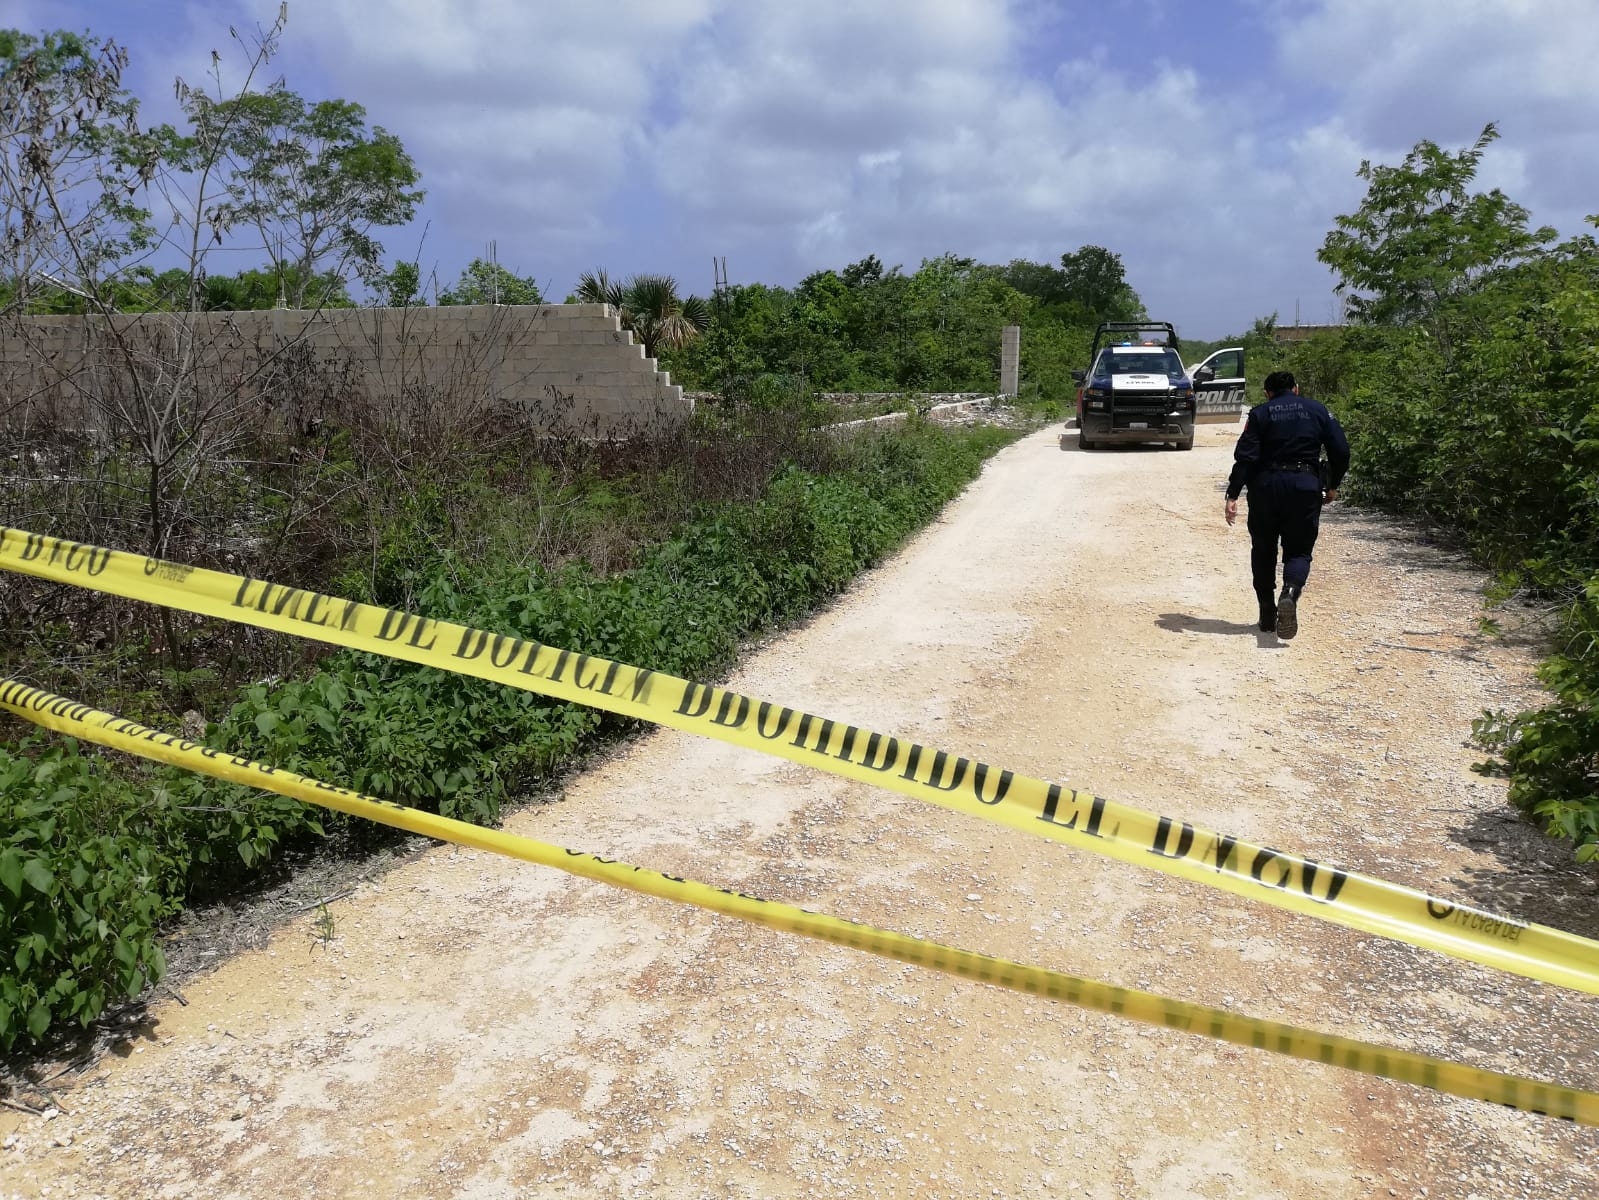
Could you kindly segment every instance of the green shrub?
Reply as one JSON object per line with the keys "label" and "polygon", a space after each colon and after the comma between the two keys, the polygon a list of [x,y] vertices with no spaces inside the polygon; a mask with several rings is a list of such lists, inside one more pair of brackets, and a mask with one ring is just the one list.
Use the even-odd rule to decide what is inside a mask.
{"label": "green shrub", "polygon": [[1589,665],[1558,655],[1542,666],[1539,677],[1556,695],[1556,703],[1516,713],[1488,712],[1472,724],[1476,743],[1498,757],[1475,766],[1479,773],[1509,777],[1508,798],[1519,808],[1541,822],[1548,833],[1574,842],[1578,862],[1599,858],[1599,714],[1595,710],[1595,673]]}
{"label": "green shrub", "polygon": [[173,798],[164,787],[113,775],[102,763],[83,757],[71,739],[0,750],[0,910],[5,920],[4,961],[0,965],[0,1046],[9,1049],[21,1040],[39,1037],[58,1022],[73,1021],[86,1027],[115,997],[134,997],[164,973],[165,965],[157,938],[158,924],[178,911],[190,855]]}

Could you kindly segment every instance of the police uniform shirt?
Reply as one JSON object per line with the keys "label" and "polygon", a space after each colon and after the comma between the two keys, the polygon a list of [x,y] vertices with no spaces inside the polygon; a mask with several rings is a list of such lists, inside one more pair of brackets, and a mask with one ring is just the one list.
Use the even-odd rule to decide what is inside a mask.
{"label": "police uniform shirt", "polygon": [[[1235,450],[1235,460],[1226,491],[1227,499],[1236,500],[1244,488],[1270,472],[1307,475],[1314,481],[1304,486],[1338,488],[1349,466],[1350,452],[1345,434],[1334,416],[1319,401],[1290,392],[1278,394],[1251,410]],[[1325,485],[1315,475],[1323,447],[1327,450],[1329,473]]]}

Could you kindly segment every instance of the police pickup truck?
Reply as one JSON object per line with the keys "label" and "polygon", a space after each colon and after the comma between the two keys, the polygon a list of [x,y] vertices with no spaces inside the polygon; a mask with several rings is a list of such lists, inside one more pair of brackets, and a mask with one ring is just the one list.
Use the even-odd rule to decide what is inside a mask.
{"label": "police pickup truck", "polygon": [[1079,448],[1089,450],[1117,442],[1166,442],[1180,450],[1192,450],[1196,409],[1195,388],[1180,357],[1175,327],[1162,322],[1112,322],[1101,324],[1096,331],[1088,371],[1076,370]]}

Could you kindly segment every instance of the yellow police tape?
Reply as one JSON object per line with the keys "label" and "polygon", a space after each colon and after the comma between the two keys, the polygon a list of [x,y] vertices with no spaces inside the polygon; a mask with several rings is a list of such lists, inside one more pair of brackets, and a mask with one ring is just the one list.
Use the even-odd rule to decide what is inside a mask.
{"label": "yellow police tape", "polygon": [[733,692],[527,640],[257,580],[0,527],[0,568],[151,603],[311,638],[471,676],[720,739],[1232,893],[1531,978],[1599,995],[1599,942],[1445,901],[1410,888],[1332,867],[1058,785]]}
{"label": "yellow police tape", "polygon": [[802,935],[975,980],[1198,1035],[1405,1082],[1468,1099],[1480,1100],[1589,1125],[1599,1125],[1599,1095],[1274,1022],[1242,1017],[1221,1010],[984,955],[635,866],[379,800],[197,744],[14,681],[0,680],[0,709],[46,728],[137,755],[293,798],[423,835],[560,869],[571,874],[737,917],[769,928]]}

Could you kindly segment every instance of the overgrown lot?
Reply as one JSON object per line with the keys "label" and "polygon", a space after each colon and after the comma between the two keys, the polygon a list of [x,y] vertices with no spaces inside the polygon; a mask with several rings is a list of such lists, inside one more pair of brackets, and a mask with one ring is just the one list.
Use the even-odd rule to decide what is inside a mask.
{"label": "overgrown lot", "polygon": [[[803,616],[930,519],[1015,432],[989,426],[946,428],[919,421],[839,435],[822,427],[811,404],[725,409],[610,443],[535,435],[503,414],[467,429],[394,430],[360,422],[256,443],[231,463],[212,463],[185,491],[170,528],[169,556],[393,606],[693,678],[717,677],[749,636]],[[214,745],[398,802],[481,823],[580,756],[629,729],[626,720],[460,676],[0,575],[4,673],[167,729],[183,728]],[[247,888],[287,850],[324,842],[354,854],[384,835],[292,801],[101,753],[0,717],[0,898],[13,951],[0,966],[0,1046],[19,1049],[91,1021],[118,997],[134,997],[163,973],[160,926],[190,903]],[[0,490],[17,526],[114,546],[139,527],[149,483],[136,459],[65,435],[13,437]]]}

